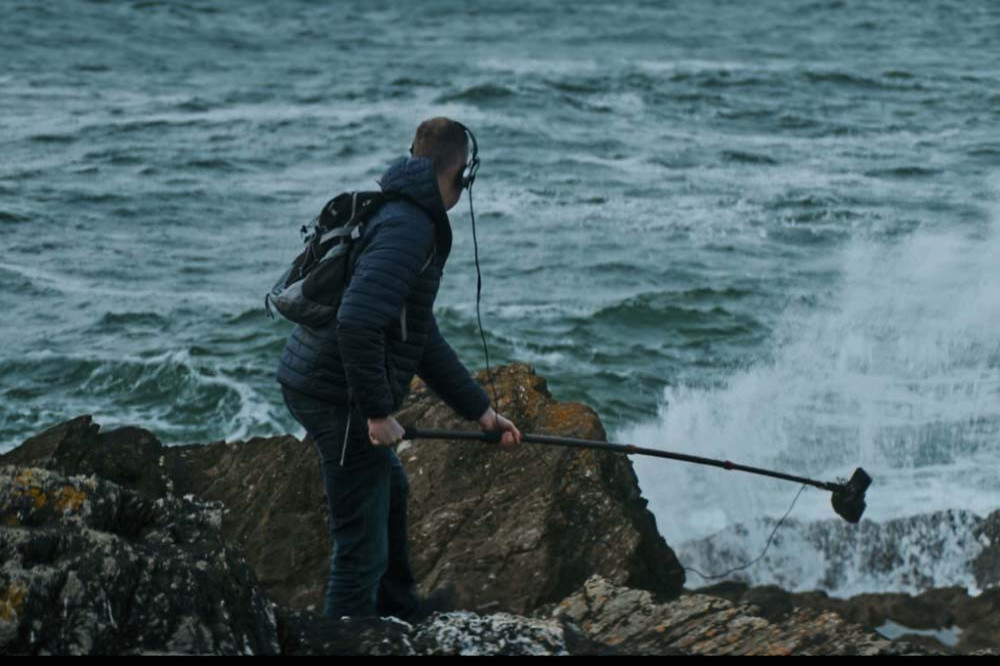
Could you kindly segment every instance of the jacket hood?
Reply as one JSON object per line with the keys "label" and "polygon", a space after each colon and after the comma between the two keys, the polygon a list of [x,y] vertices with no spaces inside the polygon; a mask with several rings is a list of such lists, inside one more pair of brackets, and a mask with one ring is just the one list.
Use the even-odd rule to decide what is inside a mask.
{"label": "jacket hood", "polygon": [[434,172],[433,163],[429,158],[408,158],[392,164],[385,172],[379,182],[383,192],[397,192],[408,196],[421,206],[437,222],[447,217]]}
{"label": "jacket hood", "polygon": [[437,230],[438,249],[446,258],[450,251],[452,239],[452,233],[450,224],[439,189],[432,162],[429,158],[416,158],[412,157],[398,161],[389,167],[378,182],[384,193],[399,193],[407,196],[430,216]]}

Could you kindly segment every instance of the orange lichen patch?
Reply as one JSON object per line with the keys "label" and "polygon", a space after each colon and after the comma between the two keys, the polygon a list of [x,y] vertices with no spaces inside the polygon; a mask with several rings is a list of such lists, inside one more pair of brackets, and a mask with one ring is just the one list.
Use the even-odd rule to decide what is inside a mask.
{"label": "orange lichen patch", "polygon": [[6,590],[0,593],[0,618],[4,621],[10,622],[22,611],[28,590],[25,586],[19,583],[12,583]]}
{"label": "orange lichen patch", "polygon": [[16,527],[20,526],[20,521],[16,515],[11,514],[4,517],[4,525],[11,527]]}
{"label": "orange lichen patch", "polygon": [[34,484],[35,478],[33,470],[29,469],[25,469],[20,471],[13,481],[16,484],[22,486],[30,486]]}
{"label": "orange lichen patch", "polygon": [[34,501],[35,507],[39,509],[45,506],[48,500],[43,490],[35,484],[35,475],[32,469],[26,469],[19,472],[12,482],[16,485],[25,488],[17,492],[21,497],[28,496]]}
{"label": "orange lichen patch", "polygon": [[82,507],[88,497],[85,492],[72,486],[63,486],[55,495],[55,504],[58,510],[65,512],[73,512],[77,511]]}
{"label": "orange lichen patch", "polygon": [[556,403],[547,406],[543,415],[540,415],[540,422],[543,426],[545,431],[562,435],[580,437],[588,439],[603,439],[604,432],[599,420],[592,410],[583,405],[576,403]]}
{"label": "orange lichen patch", "polygon": [[42,489],[37,487],[31,487],[26,490],[21,492],[22,496],[27,496],[33,499],[36,509],[40,509],[46,505],[48,499]]}

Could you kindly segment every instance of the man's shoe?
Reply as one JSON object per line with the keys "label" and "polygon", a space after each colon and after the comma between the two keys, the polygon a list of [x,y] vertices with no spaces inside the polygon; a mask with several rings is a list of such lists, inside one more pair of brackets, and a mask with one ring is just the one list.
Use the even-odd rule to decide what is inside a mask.
{"label": "man's shoe", "polygon": [[403,619],[407,622],[413,624],[419,624],[435,613],[443,613],[457,610],[457,588],[453,583],[447,582],[434,590],[425,597],[420,599],[416,608],[410,615]]}

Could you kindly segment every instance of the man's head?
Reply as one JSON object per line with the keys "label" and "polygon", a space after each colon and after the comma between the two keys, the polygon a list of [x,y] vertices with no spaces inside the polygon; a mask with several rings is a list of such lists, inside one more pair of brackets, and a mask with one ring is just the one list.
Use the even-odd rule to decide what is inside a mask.
{"label": "man's head", "polygon": [[424,157],[432,160],[440,192],[446,211],[457,205],[461,195],[463,174],[467,164],[468,150],[468,137],[463,127],[454,121],[444,117],[437,117],[425,121],[418,127],[411,149],[411,154],[415,157]]}

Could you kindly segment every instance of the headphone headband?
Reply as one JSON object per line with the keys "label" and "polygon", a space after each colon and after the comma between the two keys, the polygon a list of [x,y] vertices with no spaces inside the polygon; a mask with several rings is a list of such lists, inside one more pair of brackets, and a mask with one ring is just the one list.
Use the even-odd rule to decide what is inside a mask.
{"label": "headphone headband", "polygon": [[[457,121],[452,121],[464,131],[471,140],[472,144],[472,159],[467,165],[464,173],[460,181],[461,189],[470,189],[475,181],[476,175],[480,165],[480,161],[478,155],[478,143],[475,136],[469,128],[463,124]],[[410,155],[413,155],[413,144],[411,144],[409,151]]]}

